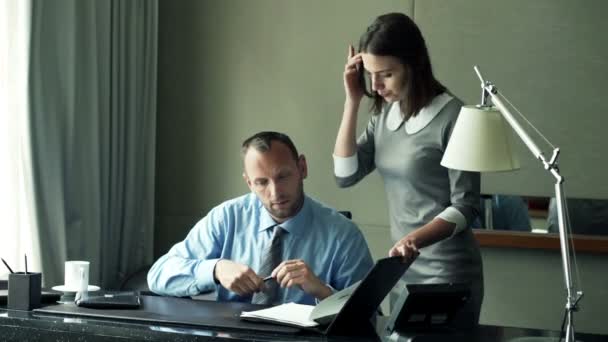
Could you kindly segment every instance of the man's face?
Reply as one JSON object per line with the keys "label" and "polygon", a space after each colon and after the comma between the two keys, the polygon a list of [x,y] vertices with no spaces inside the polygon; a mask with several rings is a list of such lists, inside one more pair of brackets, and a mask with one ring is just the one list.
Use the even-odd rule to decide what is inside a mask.
{"label": "man's face", "polygon": [[295,161],[289,147],[278,141],[272,141],[270,151],[260,152],[253,148],[249,148],[244,157],[244,164],[245,172],[243,176],[249,187],[262,202],[264,206],[277,223],[283,222],[297,214],[303,202],[303,180],[307,175],[307,167],[305,157],[301,156]]}

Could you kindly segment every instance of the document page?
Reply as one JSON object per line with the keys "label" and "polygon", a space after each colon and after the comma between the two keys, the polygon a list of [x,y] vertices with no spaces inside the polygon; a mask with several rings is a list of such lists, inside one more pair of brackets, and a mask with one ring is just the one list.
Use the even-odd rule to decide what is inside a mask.
{"label": "document page", "polygon": [[246,320],[260,321],[283,324],[301,327],[314,327],[319,324],[309,319],[314,306],[294,303],[288,303],[260,310],[245,312],[244,310],[241,314],[240,317]]}

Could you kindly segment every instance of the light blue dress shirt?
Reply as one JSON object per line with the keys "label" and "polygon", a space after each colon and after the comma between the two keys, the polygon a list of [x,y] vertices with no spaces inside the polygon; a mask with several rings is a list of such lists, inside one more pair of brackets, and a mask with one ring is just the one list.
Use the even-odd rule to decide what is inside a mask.
{"label": "light blue dress shirt", "polygon": [[[157,294],[176,296],[192,296],[208,290],[217,290],[219,301],[232,301],[251,302],[251,295],[243,297],[215,283],[213,275],[215,265],[219,259],[227,259],[247,265],[257,273],[260,268],[263,248],[270,243],[273,228],[276,224],[255,194],[251,193],[228,201],[214,208],[200,221],[192,229],[185,240],[175,245],[153,265],[148,274],[148,283],[151,290]],[[373,263],[366,241],[357,226],[334,209],[329,208],[305,195],[303,207],[295,216],[279,225],[287,232],[283,236],[283,260],[302,259],[311,269],[321,281],[336,290],[340,290],[362,279],[372,267]],[[288,289],[280,288],[279,297],[283,303],[292,302],[315,305],[315,299],[296,286]]]}

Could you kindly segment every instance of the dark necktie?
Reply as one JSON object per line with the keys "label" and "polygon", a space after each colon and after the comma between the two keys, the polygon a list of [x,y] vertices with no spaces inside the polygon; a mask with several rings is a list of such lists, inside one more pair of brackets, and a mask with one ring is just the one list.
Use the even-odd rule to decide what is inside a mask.
{"label": "dark necktie", "polygon": [[[274,229],[273,235],[270,244],[267,246],[262,254],[261,265],[258,274],[261,277],[265,277],[270,276],[273,270],[281,263],[282,253],[282,241],[281,237],[284,233],[284,229],[277,225]],[[274,302],[277,298],[279,284],[273,279],[265,283],[265,291],[256,292],[253,296],[252,303],[257,304],[274,304]]]}

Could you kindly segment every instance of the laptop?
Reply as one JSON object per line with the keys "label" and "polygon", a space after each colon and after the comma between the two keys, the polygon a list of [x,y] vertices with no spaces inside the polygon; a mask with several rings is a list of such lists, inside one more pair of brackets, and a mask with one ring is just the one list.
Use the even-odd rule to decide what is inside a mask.
{"label": "laptop", "polygon": [[312,311],[310,319],[320,324],[315,330],[327,335],[351,336],[356,335],[377,335],[371,324],[371,320],[383,300],[409,267],[412,262],[404,262],[402,257],[388,257],[390,258],[379,259],[363,280],[328,297],[319,303]]}

